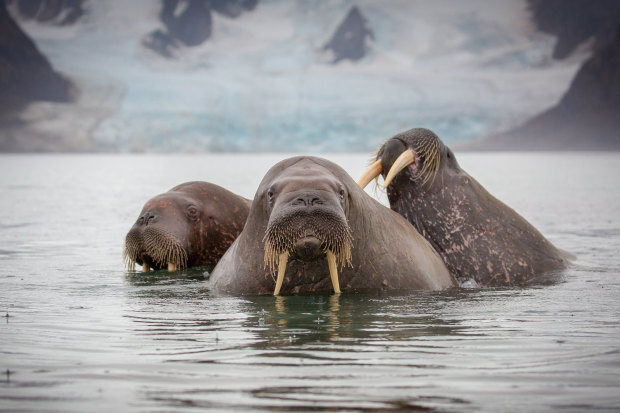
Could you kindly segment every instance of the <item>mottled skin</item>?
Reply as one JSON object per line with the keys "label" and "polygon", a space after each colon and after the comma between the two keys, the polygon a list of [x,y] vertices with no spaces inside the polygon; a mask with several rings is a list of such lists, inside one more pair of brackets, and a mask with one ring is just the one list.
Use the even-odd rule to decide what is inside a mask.
{"label": "mottled skin", "polygon": [[[142,242],[145,231],[163,231],[171,236],[183,249],[187,255],[187,267],[200,266],[214,267],[242,230],[252,202],[214,184],[196,181],[181,184],[173,188],[168,192],[155,196],[145,204],[138,219],[127,235],[126,239],[134,238]],[[166,263],[157,262],[142,248],[135,260],[141,266],[143,262],[156,269],[166,268]]]}
{"label": "mottled skin", "polygon": [[[344,292],[385,289],[414,289],[437,290],[455,286],[456,282],[447,269],[439,256],[420,234],[401,216],[380,204],[365,193],[342,168],[324,159],[312,157],[293,157],[280,162],[271,168],[263,179],[258,189],[244,230],[223,257],[212,273],[210,280],[213,290],[235,294],[273,294],[275,282],[264,263],[265,235],[272,215],[279,216],[297,210],[304,210],[310,214],[330,211],[344,218],[352,233],[352,266],[339,267],[340,288]],[[326,259],[323,254],[319,256],[299,254],[292,254],[288,263],[281,294],[333,292]]]}
{"label": "mottled skin", "polygon": [[[515,211],[491,195],[474,179],[460,168],[452,151],[429,129],[416,128],[397,135],[385,142],[376,155],[381,160],[384,178],[398,156],[407,149],[412,149],[415,155],[415,162],[401,171],[388,186],[387,193],[391,208],[406,218],[431,244],[441,256],[449,269],[459,281],[465,281],[473,278],[480,286],[508,286],[529,284],[547,272],[565,267],[570,255],[556,248],[535,228]],[[435,141],[439,149],[439,165],[435,175],[423,182],[426,177],[420,176],[426,159],[420,149],[423,144]]]}

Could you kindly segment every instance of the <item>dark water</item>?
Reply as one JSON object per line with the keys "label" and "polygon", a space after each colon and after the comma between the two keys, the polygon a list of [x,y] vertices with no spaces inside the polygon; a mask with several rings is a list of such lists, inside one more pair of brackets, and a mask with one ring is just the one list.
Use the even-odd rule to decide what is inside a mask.
{"label": "dark water", "polygon": [[[459,289],[444,292],[300,297],[215,297],[200,269],[178,272],[126,273],[121,257],[123,239],[146,199],[186,180],[210,180],[250,198],[267,168],[284,156],[0,156],[0,396],[0,411],[188,411],[209,408],[216,410],[457,411],[616,411],[620,409],[620,166],[620,154],[460,154],[460,163],[492,192],[529,219],[558,246],[575,253],[578,258],[555,285],[504,289]],[[363,169],[367,155],[327,156],[345,167],[356,179]]]}

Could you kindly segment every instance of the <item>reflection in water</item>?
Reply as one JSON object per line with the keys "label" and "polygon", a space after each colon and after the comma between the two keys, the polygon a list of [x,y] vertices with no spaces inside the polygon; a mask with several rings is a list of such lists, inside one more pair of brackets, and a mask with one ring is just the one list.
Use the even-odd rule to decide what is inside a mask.
{"label": "reflection in water", "polygon": [[[443,320],[435,319],[433,313],[429,311],[429,305],[441,305],[435,300],[439,294],[419,293],[412,295],[398,295],[382,293],[375,295],[353,295],[257,297],[247,297],[245,301],[247,313],[260,313],[259,323],[265,328],[258,331],[262,339],[260,348],[273,349],[284,347],[311,345],[373,345],[380,344],[387,339],[391,342],[427,335],[449,335],[455,327]],[[396,306],[401,307],[406,303],[408,313],[397,315],[389,311]],[[251,327],[254,320],[250,318],[245,321],[245,327]],[[386,306],[386,300],[393,303]]]}
{"label": "reflection in water", "polygon": [[[259,349],[273,349],[310,344],[350,344],[354,339],[356,343],[372,344],[387,339],[395,341],[423,336],[450,335],[458,326],[447,320],[435,316],[447,303],[453,302],[464,294],[458,290],[439,292],[382,292],[361,295],[249,296],[241,298],[212,296],[203,280],[204,275],[201,269],[189,269],[171,274],[165,271],[145,273],[129,273],[126,278],[136,288],[132,293],[132,313],[126,316],[134,319],[138,313],[141,320],[148,319],[154,322],[159,315],[162,319],[157,323],[158,333],[165,324],[176,329],[181,322],[187,323],[194,317],[206,316],[210,324],[222,331],[231,327],[252,333],[255,340],[251,347]],[[190,314],[171,314],[169,309],[186,308],[194,302],[201,307]],[[233,319],[237,324],[231,325]]]}
{"label": "reflection in water", "polygon": [[[380,293],[371,295],[287,296],[215,297],[201,287],[204,283],[194,283],[191,273],[177,276],[176,283],[157,277],[144,281],[151,273],[127,277],[137,288],[127,297],[128,309],[125,316],[133,321],[135,335],[142,337],[142,355],[163,357],[167,363],[182,364],[184,371],[200,371],[202,385],[188,392],[165,388],[147,392],[147,397],[157,404],[178,407],[191,401],[191,405],[205,407],[260,406],[266,409],[338,406],[338,410],[353,409],[411,409],[460,405],[466,402],[462,398],[419,392],[426,386],[414,383],[394,392],[395,383],[419,375],[418,369],[438,368],[428,356],[435,357],[443,353],[441,346],[423,338],[449,336],[462,329],[456,322],[439,318],[438,314],[444,306],[464,295],[459,291],[408,294]],[[283,387],[281,377],[291,377],[290,382]],[[166,351],[162,351],[162,343],[166,343]]]}
{"label": "reflection in water", "polygon": [[[542,384],[530,378],[533,373],[560,390],[573,383],[579,370],[574,366],[573,373],[561,373],[567,363],[576,365],[607,357],[609,347],[596,351],[578,331],[568,332],[557,326],[565,325],[571,314],[558,314],[553,305],[553,286],[512,289],[454,289],[442,292],[380,293],[362,295],[217,297],[211,294],[198,272],[187,271],[167,276],[156,273],[130,275],[126,278],[135,287],[127,293],[125,317],[131,320],[134,334],[140,343],[140,356],[150,356],[161,367],[163,361],[170,376],[182,375],[194,385],[177,387],[152,383],[142,390],[148,404],[178,409],[185,406],[218,408],[295,409],[384,410],[479,410],[477,402],[483,394],[487,407],[504,408],[504,393],[511,391],[526,397]],[[559,390],[557,402],[570,411],[575,408],[574,400],[584,400],[583,395],[568,397]],[[537,407],[535,400],[527,398],[521,404]]]}
{"label": "reflection in water", "polygon": [[132,286],[140,287],[141,286],[151,286],[169,284],[176,284],[185,280],[188,281],[202,281],[208,278],[208,274],[209,268],[203,267],[194,267],[172,272],[166,270],[152,270],[147,273],[140,271],[135,271],[127,272],[125,278]]}

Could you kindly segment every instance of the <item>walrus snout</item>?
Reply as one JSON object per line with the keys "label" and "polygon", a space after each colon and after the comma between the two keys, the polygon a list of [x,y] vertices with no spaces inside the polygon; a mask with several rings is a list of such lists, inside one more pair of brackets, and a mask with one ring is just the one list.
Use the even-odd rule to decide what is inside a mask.
{"label": "walrus snout", "polygon": [[325,253],[322,247],[322,243],[319,239],[314,236],[307,236],[298,240],[294,245],[294,252],[296,257],[304,261],[311,261],[316,259],[325,254]]}
{"label": "walrus snout", "polygon": [[387,141],[384,145],[382,149],[382,153],[380,158],[382,170],[381,174],[385,178],[391,169],[395,162],[400,156],[407,148],[406,144],[402,141],[394,138]]}
{"label": "walrus snout", "polygon": [[410,165],[416,166],[416,155],[413,149],[408,146],[403,140],[396,138],[391,138],[380,149],[375,162],[371,164],[358,180],[357,182],[360,187],[364,188],[374,179],[381,175],[385,178],[383,187],[386,188],[396,175],[405,168]]}
{"label": "walrus snout", "polygon": [[157,225],[150,225],[145,228],[141,228],[142,224],[137,223],[126,236],[125,243],[124,257],[129,269],[133,268],[135,264],[142,265],[145,272],[150,268],[159,269],[167,268],[171,270],[181,269],[187,266],[188,258],[187,252],[180,239],[165,229]]}
{"label": "walrus snout", "polygon": [[358,185],[363,188],[371,181],[380,175],[384,177],[383,188],[387,188],[394,179],[401,176],[401,171],[408,171],[405,175],[408,181],[418,183],[422,186],[433,180],[439,168],[442,156],[442,149],[446,153],[443,143],[432,131],[421,128],[416,128],[388,139],[378,152],[376,160],[362,175],[358,181]]}
{"label": "walrus snout", "polygon": [[[324,204],[311,205],[317,201],[311,193],[306,193],[303,198],[298,194],[282,203],[275,208],[269,220],[263,240],[265,245],[264,265],[273,269],[278,269],[274,294],[278,295],[283,282],[289,255],[294,259],[299,259],[303,261],[314,261],[323,257],[327,259],[330,276],[335,293],[340,293],[337,265],[351,265],[352,234],[341,206],[334,202],[329,202],[328,198],[317,196],[318,200],[325,200]],[[304,200],[303,204],[300,199]]]}

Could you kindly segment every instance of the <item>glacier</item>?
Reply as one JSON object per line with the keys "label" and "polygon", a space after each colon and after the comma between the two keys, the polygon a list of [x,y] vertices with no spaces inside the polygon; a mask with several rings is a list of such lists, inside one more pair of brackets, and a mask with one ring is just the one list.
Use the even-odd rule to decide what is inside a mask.
{"label": "glacier", "polygon": [[[23,116],[36,127],[77,140],[91,140],[103,151],[132,152],[370,152],[388,137],[415,126],[433,129],[449,145],[479,138],[511,127],[555,104],[566,90],[579,67],[589,54],[586,44],[565,61],[551,59],[555,38],[535,30],[524,1],[445,0],[441,1],[375,0],[298,1],[262,0],[254,10],[234,19],[213,13],[213,36],[200,46],[179,48],[174,59],[166,59],[141,45],[145,35],[164,26],[158,19],[160,3],[149,0],[109,0],[86,2],[86,15],[73,26],[52,26],[25,20],[17,21],[57,69],[75,81],[82,92],[74,104],[34,103]],[[342,61],[335,65],[322,49],[353,5],[359,8],[375,35],[364,58],[358,62]]]}

